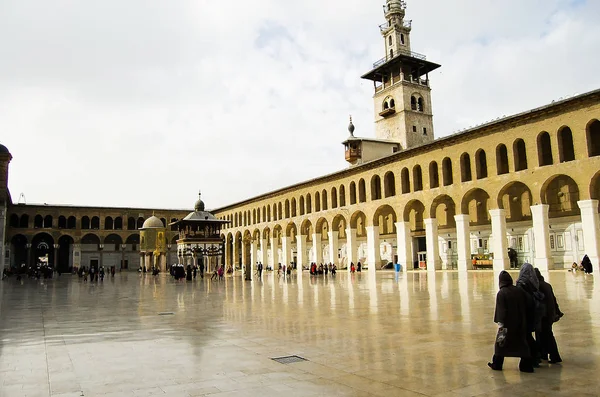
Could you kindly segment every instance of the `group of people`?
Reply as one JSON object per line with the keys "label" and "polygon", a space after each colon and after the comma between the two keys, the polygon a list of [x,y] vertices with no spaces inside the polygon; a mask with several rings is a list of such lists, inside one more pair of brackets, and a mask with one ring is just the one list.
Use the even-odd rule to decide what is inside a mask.
{"label": "group of people", "polygon": [[15,269],[5,268],[3,269],[2,278],[3,280],[13,275],[16,275],[16,279],[19,281],[25,276],[32,279],[48,279],[53,277],[54,272],[54,268],[46,262],[39,262],[38,264],[26,266],[24,262],[21,266]]}
{"label": "group of people", "polygon": [[[100,266],[97,270],[95,266],[90,266],[89,269],[85,266],[81,266],[77,271],[78,277],[82,279],[85,282],[87,282],[89,277],[90,282],[99,281],[103,281],[105,277],[105,270],[104,266]],[[114,266],[111,266],[110,271],[111,277],[114,277],[116,271]]]}
{"label": "group of people", "polygon": [[313,275],[328,275],[329,272],[332,276],[336,274],[337,270],[337,269],[336,265],[331,263],[323,265],[322,263],[317,267],[316,263],[312,262],[310,266],[310,274]]}
{"label": "group of people", "polygon": [[551,364],[562,362],[552,328],[554,323],[558,321],[563,315],[560,309],[551,285],[545,281],[540,271],[526,262],[520,269],[519,276],[515,286],[511,276],[508,272],[502,271],[499,276],[499,285],[500,289],[497,295],[494,322],[498,324],[498,331],[496,336],[495,351],[492,361],[487,364],[492,370],[502,370],[505,357],[520,357],[519,368],[521,372],[534,372],[534,368],[538,368],[543,360]]}
{"label": "group of people", "polygon": [[350,271],[351,273],[360,272],[362,271],[362,266],[361,262],[358,262],[356,267],[352,261],[350,264]]}
{"label": "group of people", "polygon": [[[204,266],[190,265],[191,264],[186,265],[179,263],[171,265],[169,270],[172,277],[177,281],[184,279],[188,281],[193,281],[197,276],[199,272],[201,279],[204,279]],[[223,280],[225,273],[225,269],[224,265],[220,265],[214,269],[210,280]]]}

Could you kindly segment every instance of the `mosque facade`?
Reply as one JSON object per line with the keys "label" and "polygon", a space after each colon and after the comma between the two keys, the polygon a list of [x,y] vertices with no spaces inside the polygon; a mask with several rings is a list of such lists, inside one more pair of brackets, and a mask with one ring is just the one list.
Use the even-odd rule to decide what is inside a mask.
{"label": "mosque facade", "polygon": [[[247,278],[253,277],[255,263],[274,266],[295,263],[299,269],[311,263],[335,263],[342,269],[360,261],[370,273],[398,262],[404,271],[454,269],[463,272],[478,268],[509,269],[508,251],[514,250],[518,264],[529,262],[542,269],[568,268],[587,254],[598,272],[600,251],[600,89],[565,99],[435,140],[429,73],[441,66],[411,50],[412,23],[405,19],[406,4],[399,0],[387,0],[384,23],[379,27],[386,52],[362,78],[374,82],[375,138],[357,137],[351,122],[348,137],[343,143],[349,168],[211,211],[221,223],[220,236],[224,244],[225,265],[244,270]],[[182,262],[177,250],[179,232],[174,224],[188,215],[186,210],[87,207],[14,204],[7,187],[11,152],[0,146],[0,265],[13,266],[46,256],[50,262],[67,269],[92,263],[125,268]],[[163,231],[164,245],[141,246],[140,233]]]}

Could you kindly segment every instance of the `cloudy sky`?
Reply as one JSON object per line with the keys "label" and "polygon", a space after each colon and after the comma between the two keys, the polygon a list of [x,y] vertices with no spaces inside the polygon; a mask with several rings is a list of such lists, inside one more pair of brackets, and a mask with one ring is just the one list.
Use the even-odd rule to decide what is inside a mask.
{"label": "cloudy sky", "polygon": [[[212,0],[0,0],[0,140],[13,154],[8,184],[15,202],[23,191],[28,203],[179,208],[191,208],[200,188],[207,206],[214,208],[346,167],[341,141],[347,137],[348,114],[353,114],[358,136],[373,136],[372,82],[359,79],[384,52],[378,25],[384,22],[381,0],[232,0],[227,2]],[[436,137],[495,118],[549,103],[554,99],[600,88],[600,0],[408,0],[408,19],[413,19],[412,48],[443,66],[431,75]]]}

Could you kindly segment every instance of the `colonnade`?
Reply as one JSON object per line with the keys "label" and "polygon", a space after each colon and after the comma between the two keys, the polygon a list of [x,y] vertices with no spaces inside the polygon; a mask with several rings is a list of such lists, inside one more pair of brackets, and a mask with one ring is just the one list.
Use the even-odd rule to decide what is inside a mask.
{"label": "colonnade", "polygon": [[[319,233],[311,233],[312,243],[307,242],[307,234],[298,234],[292,242],[292,237],[283,233],[280,239],[272,234],[269,240],[264,238],[260,237],[242,241],[241,248],[243,253],[250,249],[250,263],[246,264],[239,262],[240,255],[238,245],[234,243],[232,251],[226,249],[226,255],[233,254],[233,261],[226,257],[226,263],[233,263],[238,266],[247,265],[246,278],[252,279],[257,261],[268,265],[267,248],[269,242],[273,255],[272,264],[275,268],[279,258],[282,264],[292,263],[293,253],[293,243],[295,243],[296,262],[298,269],[308,266],[310,262],[323,263],[323,236]],[[533,244],[533,264],[541,270],[546,271],[554,268],[550,239],[550,231],[549,204],[531,205]],[[585,200],[577,202],[581,215],[585,253],[589,256],[594,266],[598,270],[600,254],[600,216],[598,212],[598,200]],[[510,268],[508,253],[507,217],[505,209],[490,209],[489,213],[491,221],[491,252],[493,252],[493,271],[499,271]],[[469,215],[459,214],[454,216],[456,237],[457,268],[460,273],[473,269],[471,258],[471,228]],[[413,233],[409,222],[401,221],[395,223],[396,248],[394,252],[404,272],[411,270],[415,257],[413,251]],[[345,228],[346,239],[340,241],[338,231],[330,229],[327,233],[329,259],[338,257],[340,243],[346,243],[345,262],[357,264],[359,258],[357,234],[357,228]],[[438,222],[436,218],[423,219],[427,251],[426,271],[436,271],[442,268],[440,259]],[[381,262],[380,245],[380,226],[371,225],[365,227],[367,253],[365,262],[369,273],[374,273]],[[278,258],[279,242],[281,240],[281,256]],[[308,258],[307,251],[312,248],[312,257]],[[301,277],[301,272],[296,273]]]}

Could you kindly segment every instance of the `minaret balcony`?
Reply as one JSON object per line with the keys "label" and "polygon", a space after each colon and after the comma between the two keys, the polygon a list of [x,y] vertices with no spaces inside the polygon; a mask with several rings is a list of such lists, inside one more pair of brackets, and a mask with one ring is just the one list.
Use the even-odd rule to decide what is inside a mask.
{"label": "minaret balcony", "polygon": [[388,55],[385,57],[377,61],[373,64],[373,68],[375,69],[401,55],[410,57],[425,61],[426,60],[426,56],[425,55],[410,51],[397,51],[392,55]]}
{"label": "minaret balcony", "polygon": [[345,160],[349,162],[354,162],[360,159],[361,157],[361,149],[359,148],[347,148],[345,152]]}
{"label": "minaret balcony", "polygon": [[401,27],[410,30],[412,27],[412,20],[408,21],[403,21],[402,26],[399,26],[393,23],[387,22],[379,26],[381,32],[386,34],[388,30],[394,27],[400,28]]}
{"label": "minaret balcony", "polygon": [[390,116],[396,113],[396,112],[395,108],[388,108],[379,113],[380,116],[385,118]]}

